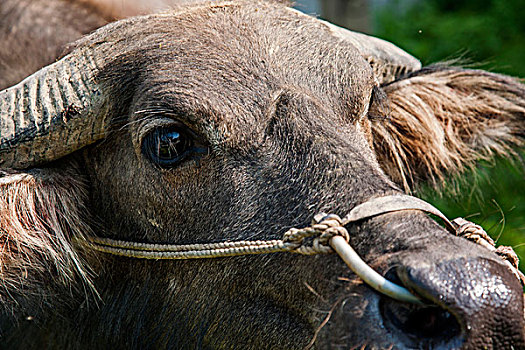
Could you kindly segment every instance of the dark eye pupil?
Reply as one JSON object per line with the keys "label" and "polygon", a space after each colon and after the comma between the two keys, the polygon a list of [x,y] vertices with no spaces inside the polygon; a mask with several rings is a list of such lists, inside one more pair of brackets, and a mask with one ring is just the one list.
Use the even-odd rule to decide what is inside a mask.
{"label": "dark eye pupil", "polygon": [[193,143],[192,138],[183,132],[172,128],[160,128],[147,135],[143,142],[142,150],[144,154],[154,162],[161,166],[167,167],[176,165],[183,160],[190,154],[193,147]]}
{"label": "dark eye pupil", "polygon": [[169,160],[183,155],[188,147],[188,138],[174,131],[159,135],[158,143],[158,157],[161,159]]}

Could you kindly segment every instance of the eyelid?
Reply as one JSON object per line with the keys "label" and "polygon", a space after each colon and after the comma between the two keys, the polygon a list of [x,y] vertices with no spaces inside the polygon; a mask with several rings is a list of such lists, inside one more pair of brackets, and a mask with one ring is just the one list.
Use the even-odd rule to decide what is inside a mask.
{"label": "eyelid", "polygon": [[150,133],[159,128],[179,128],[183,131],[188,135],[193,138],[196,144],[201,145],[206,145],[205,139],[199,134],[185,124],[177,120],[172,119],[167,117],[161,118],[156,117],[150,119],[146,118],[141,121],[137,129],[137,138],[138,136],[137,144],[141,145],[144,138]]}
{"label": "eyelid", "polygon": [[174,120],[167,118],[144,118],[136,122],[137,123],[134,143],[140,148],[142,145],[143,141],[147,135],[154,131],[155,129],[174,126],[177,124],[174,124]]}

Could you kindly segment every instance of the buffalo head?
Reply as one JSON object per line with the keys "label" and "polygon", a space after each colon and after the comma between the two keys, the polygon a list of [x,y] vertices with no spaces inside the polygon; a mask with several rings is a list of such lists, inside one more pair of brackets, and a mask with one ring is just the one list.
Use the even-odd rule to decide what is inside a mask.
{"label": "buffalo head", "polygon": [[480,71],[440,66],[421,68],[417,60],[391,44],[367,36],[346,31],[277,4],[247,1],[225,1],[114,22],[81,39],[69,54],[0,94],[1,132],[0,224],[2,242],[1,337],[6,348],[200,348],[301,349],[311,343],[318,348],[524,348],[523,288],[498,257],[486,249],[450,234],[420,211],[405,211],[382,215],[348,227],[351,244],[374,269],[424,298],[428,305],[416,306],[390,300],[361,283],[335,255],[302,256],[279,254],[182,261],[148,261],[93,252],[80,243],[86,235],[151,243],[196,243],[277,238],[290,227],[307,226],[318,211],[345,214],[367,199],[394,194],[418,181],[439,180],[472,164],[475,159],[501,153],[522,144],[525,109],[525,87],[512,78]]}

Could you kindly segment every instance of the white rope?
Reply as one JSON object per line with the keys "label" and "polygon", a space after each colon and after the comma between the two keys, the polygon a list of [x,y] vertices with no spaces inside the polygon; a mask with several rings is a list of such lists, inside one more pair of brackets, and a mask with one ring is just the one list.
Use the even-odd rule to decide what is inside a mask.
{"label": "white rope", "polygon": [[[429,204],[417,198],[405,195],[393,195],[372,199],[357,206],[342,220],[338,215],[321,213],[315,216],[312,226],[299,229],[293,228],[287,231],[281,240],[234,241],[212,243],[179,245],[171,244],[156,244],[127,241],[96,237],[88,237],[81,242],[90,248],[102,252],[120,256],[145,259],[190,259],[213,258],[283,252],[288,252],[306,255],[323,254],[336,252],[345,262],[353,272],[372,288],[398,301],[423,304],[422,300],[405,288],[389,281],[375,271],[361,259],[349,244],[349,235],[344,225],[387,213],[402,210],[421,210],[440,217],[444,222],[448,230],[455,234],[470,230],[473,224],[465,220],[461,221],[456,220],[452,223],[438,210]],[[484,236],[479,232],[480,227],[476,225],[476,237]],[[521,278],[523,284],[525,278]]]}
{"label": "white rope", "polygon": [[367,284],[379,292],[399,301],[423,305],[424,304],[421,299],[413,294],[408,290],[386,279],[374,270],[360,258],[353,248],[340,236],[335,236],[330,241],[331,246],[343,260],[351,270]]}
{"label": "white rope", "polygon": [[103,252],[115,255],[137,258],[150,259],[186,259],[209,258],[223,257],[254,254],[272,253],[276,252],[289,251],[291,244],[286,244],[282,240],[260,241],[243,241],[182,245],[160,244],[150,244],[115,240],[104,238],[89,237],[87,243],[90,248]]}

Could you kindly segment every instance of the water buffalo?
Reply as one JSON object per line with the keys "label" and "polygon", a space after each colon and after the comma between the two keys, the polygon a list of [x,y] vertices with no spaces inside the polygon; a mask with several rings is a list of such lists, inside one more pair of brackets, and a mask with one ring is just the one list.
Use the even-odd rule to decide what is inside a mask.
{"label": "water buffalo", "polygon": [[[421,211],[407,210],[381,215],[347,226],[353,248],[376,270],[425,300],[424,306],[400,302],[382,296],[363,283],[333,253],[309,256],[281,253],[192,260],[148,260],[97,252],[84,243],[87,237],[103,237],[143,243],[183,244],[279,238],[289,227],[307,227],[317,212],[344,214],[369,199],[395,194],[419,182],[437,182],[495,154],[511,154],[511,148],[523,146],[525,119],[525,86],[515,79],[487,72],[439,65],[421,68],[419,61],[388,42],[337,28],[274,2],[228,1],[189,5],[167,12],[114,21],[79,40],[55,63],[38,68],[54,60],[61,44],[108,21],[99,8],[72,1],[6,1],[0,5],[2,34],[0,61],[0,189],[1,284],[0,291],[0,348],[11,349],[196,349],[343,349],[354,348],[379,349],[525,349],[523,290],[518,280],[495,253],[450,233]],[[30,20],[44,14],[51,16],[39,22]],[[10,84],[25,76],[30,77],[7,89]]]}

